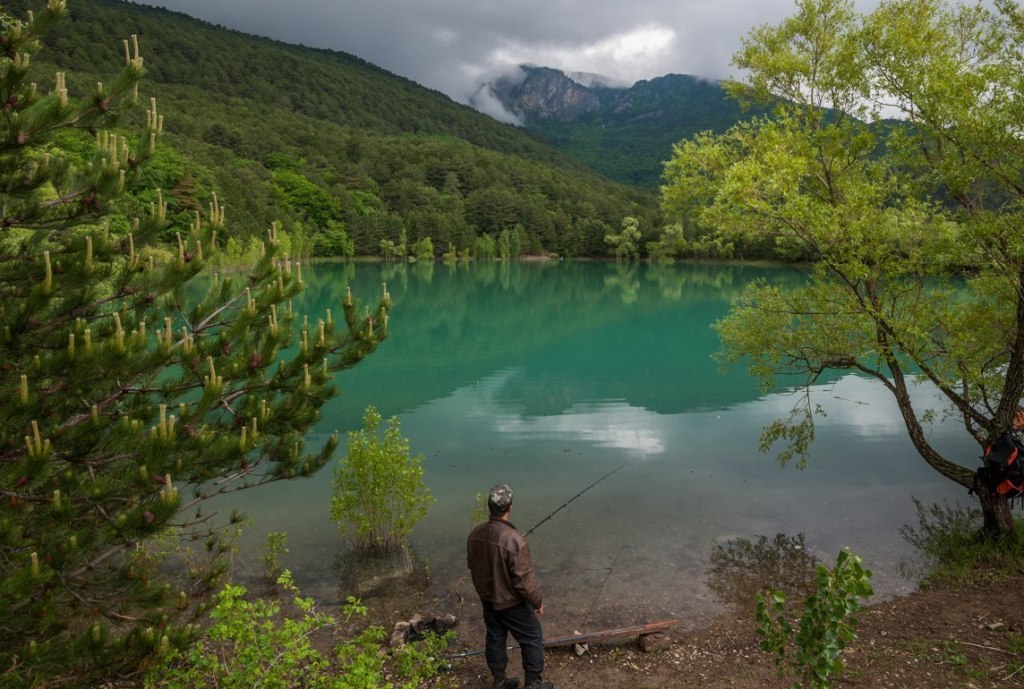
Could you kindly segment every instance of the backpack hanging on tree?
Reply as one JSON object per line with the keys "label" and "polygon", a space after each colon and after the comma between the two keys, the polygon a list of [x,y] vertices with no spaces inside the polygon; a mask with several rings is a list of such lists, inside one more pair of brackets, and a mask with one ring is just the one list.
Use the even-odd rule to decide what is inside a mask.
{"label": "backpack hanging on tree", "polygon": [[981,487],[1009,500],[1020,497],[1024,500],[1024,447],[1013,432],[1008,431],[1000,436],[986,449],[982,458],[983,466],[975,473],[975,487]]}

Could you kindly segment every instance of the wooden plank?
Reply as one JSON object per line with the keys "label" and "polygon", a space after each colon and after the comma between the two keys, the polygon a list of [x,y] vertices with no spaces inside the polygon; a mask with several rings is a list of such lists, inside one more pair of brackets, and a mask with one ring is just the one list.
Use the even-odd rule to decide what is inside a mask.
{"label": "wooden plank", "polygon": [[621,638],[631,636],[638,636],[665,631],[677,623],[677,619],[669,619],[636,626],[606,630],[548,638],[544,640],[544,647],[558,647]]}
{"label": "wooden plank", "polygon": [[[587,643],[594,641],[609,640],[631,636],[638,636],[666,631],[666,630],[678,623],[677,619],[669,619],[636,626],[548,638],[544,640],[544,648],[552,648]],[[448,655],[447,659],[465,658],[484,654],[485,650],[477,650]],[[507,650],[515,650],[521,648],[517,645],[508,646]]]}

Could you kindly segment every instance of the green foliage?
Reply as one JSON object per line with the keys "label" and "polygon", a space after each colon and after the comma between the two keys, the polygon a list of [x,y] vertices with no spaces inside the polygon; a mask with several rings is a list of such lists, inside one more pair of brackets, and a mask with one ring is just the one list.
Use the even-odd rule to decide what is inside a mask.
{"label": "green foliage", "polygon": [[342,611],[345,616],[345,622],[349,621],[354,616],[364,616],[367,614],[368,610],[366,606],[362,604],[361,600],[349,594],[342,606]]}
{"label": "green foliage", "polygon": [[[1008,161],[1024,158],[1024,139],[1012,133],[1022,105],[1024,19],[1017,3],[1000,1],[994,7],[949,5],[932,0],[885,0],[870,15],[857,16],[847,0],[799,0],[792,18],[753,30],[733,60],[749,77],[727,87],[741,98],[774,107],[772,117],[740,124],[721,135],[704,134],[677,145],[667,166],[663,202],[667,212],[690,216],[696,228],[742,246],[758,246],[795,260],[814,261],[807,285],[787,292],[766,284],[752,284],[717,325],[724,364],[742,362],[769,387],[781,375],[801,388],[790,416],[765,427],[762,448],[782,442],[781,460],[805,461],[813,436],[816,407],[809,390],[827,371],[854,372],[873,378],[893,394],[909,437],[921,458],[946,477],[970,489],[975,468],[946,455],[930,442],[926,425],[937,419],[954,418],[981,448],[1006,428],[1024,392],[1024,201],[1018,169]],[[1008,532],[1013,525],[1007,502],[982,491],[978,494],[986,530]],[[923,404],[912,399],[909,389],[920,380],[931,384],[940,396]],[[880,102],[897,107],[907,120],[902,125],[883,122]]]}
{"label": "green foliage", "polygon": [[[273,229],[259,245],[259,261],[246,272],[225,277],[199,276],[226,230],[224,213],[215,196],[199,198],[201,185],[183,183],[195,171],[185,158],[159,145],[164,116],[151,99],[144,113],[135,106],[143,60],[129,39],[122,71],[78,100],[67,91],[78,75],[66,72],[34,82],[28,70],[41,47],[40,36],[65,14],[63,2],[51,1],[28,21],[0,20],[0,99],[9,111],[0,121],[0,359],[0,486],[0,618],[4,619],[0,659],[5,686],[76,684],[131,674],[155,656],[190,642],[196,630],[187,623],[205,610],[203,596],[220,578],[232,547],[217,534],[225,525],[202,513],[202,500],[240,488],[311,473],[330,459],[337,439],[310,453],[303,438],[333,394],[332,374],[356,364],[386,336],[387,295],[366,317],[352,297],[343,304],[344,323],[326,317],[313,332],[304,326],[300,345],[283,357],[297,335],[290,299],[302,289],[301,274],[281,258]],[[163,562],[168,551],[157,539],[172,530],[193,542],[209,564],[185,557],[180,569]],[[175,207],[189,217],[186,225],[171,225]],[[144,186],[154,180],[176,185],[163,191]]]}
{"label": "green foliage", "polygon": [[639,256],[639,246],[641,235],[637,219],[629,216],[623,219],[621,232],[617,234],[609,234],[605,236],[605,242],[613,249],[613,253],[617,260],[636,260]]}
{"label": "green foliage", "polygon": [[[311,689],[386,689],[397,686],[407,689],[414,689],[437,675],[445,665],[444,654],[453,638],[451,634],[440,636],[429,633],[422,638],[386,652],[387,632],[379,626],[370,626],[352,638],[337,644],[332,657],[315,649],[312,638],[320,632],[336,628],[336,620],[317,611],[312,599],[302,598],[286,569],[277,582],[292,595],[292,609],[286,612],[278,602],[263,599],[247,600],[244,587],[227,585],[218,593],[211,617],[214,622],[205,632],[202,639],[187,650],[170,652],[161,657],[158,665],[147,672],[144,683],[145,689],[200,689],[211,686],[226,689],[291,689],[296,686]],[[364,617],[368,609],[350,595],[342,609],[347,623],[353,616]]]}
{"label": "green foliage", "polygon": [[342,257],[352,257],[355,253],[354,244],[342,224],[336,221],[330,220],[326,225],[315,237],[314,244],[314,255],[319,256]]}
{"label": "green foliage", "polygon": [[426,680],[435,677],[444,670],[447,665],[445,654],[455,637],[451,631],[443,635],[427,632],[422,639],[398,647],[392,651],[390,669],[402,689],[417,689]]}
{"label": "green foliage", "polygon": [[435,253],[433,243],[430,237],[426,236],[414,242],[410,248],[412,256],[419,261],[430,262],[435,259]]}
{"label": "green foliage", "polygon": [[349,432],[347,452],[339,461],[334,474],[331,514],[338,523],[342,534],[358,550],[388,550],[404,547],[416,523],[425,515],[432,498],[423,483],[422,455],[410,456],[409,441],[400,435],[400,424],[394,416],[380,435],[382,417],[372,405],[366,409],[363,429]]}
{"label": "green foliage", "polygon": [[289,552],[286,544],[287,532],[269,532],[260,549],[260,560],[263,566],[263,573],[268,582],[277,581],[284,571],[284,567],[281,557]]}
{"label": "green foliage", "polygon": [[273,183],[283,208],[301,213],[302,218],[318,228],[325,228],[330,222],[339,220],[341,212],[340,202],[335,197],[299,172],[286,168],[276,168],[272,174]]}
{"label": "green foliage", "polygon": [[517,259],[522,256],[525,233],[523,227],[518,224],[511,228],[506,227],[501,230],[496,241],[496,249],[498,256],[501,260],[510,260]]}
{"label": "green foliage", "polygon": [[354,638],[339,645],[336,650],[336,659],[341,673],[337,680],[336,689],[379,689],[386,686],[384,668],[385,657],[380,651],[381,644],[387,640],[387,634],[383,628],[371,626]]}
{"label": "green foliage", "polygon": [[671,262],[686,255],[688,248],[688,244],[682,224],[675,223],[664,228],[661,235],[657,241],[648,243],[648,253],[651,259],[656,262]]}
{"label": "green foliage", "polygon": [[965,507],[959,504],[936,503],[926,505],[914,498],[918,522],[917,526],[906,525],[899,530],[905,541],[912,545],[924,559],[924,578],[930,581],[962,584],[974,581],[980,576],[998,577],[1020,571],[1024,566],[1024,521],[1016,519],[1013,531],[997,534],[988,534],[982,529],[983,521],[980,510]]}
{"label": "green foliage", "polygon": [[475,238],[473,248],[473,255],[480,260],[492,260],[498,257],[497,247],[493,236],[486,234]]}
{"label": "green foliage", "polygon": [[334,624],[333,618],[317,613],[312,599],[301,598],[286,569],[278,580],[279,584],[294,594],[293,604],[299,613],[298,617],[282,616],[280,604],[263,599],[245,600],[246,589],[229,583],[217,594],[215,607],[210,615],[214,623],[205,633],[204,638],[187,650],[169,652],[162,657],[159,665],[147,673],[145,689],[195,689],[212,686],[228,689],[249,689],[256,687],[283,689],[300,686],[314,689],[338,686],[328,671],[330,662],[311,645],[310,636],[319,630]]}
{"label": "green foliage", "polygon": [[382,239],[380,242],[380,252],[385,260],[391,260],[404,258],[404,247],[400,247],[393,241],[389,239]]}
{"label": "green foliage", "polygon": [[[785,614],[786,595],[777,589],[766,596],[758,595],[756,615],[761,649],[773,655],[780,674],[788,670],[796,679],[793,688],[826,689],[832,684],[833,677],[845,668],[841,658],[842,650],[856,638],[856,614],[862,607],[859,599],[866,599],[874,593],[870,585],[871,571],[863,568],[860,558],[844,550],[839,553],[833,570],[820,565],[816,569],[816,591],[805,599],[803,612],[796,630]],[[788,656],[790,644],[797,646],[793,657]]]}
{"label": "green foliage", "polygon": [[489,515],[489,510],[487,502],[487,496],[478,492],[475,497],[474,506],[470,518],[470,525],[473,526],[487,520]]}

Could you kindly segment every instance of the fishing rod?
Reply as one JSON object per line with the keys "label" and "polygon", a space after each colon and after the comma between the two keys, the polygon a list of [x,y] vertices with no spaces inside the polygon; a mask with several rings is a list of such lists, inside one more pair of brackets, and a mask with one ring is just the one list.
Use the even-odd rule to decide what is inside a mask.
{"label": "fishing rod", "polygon": [[548,515],[524,533],[524,537],[528,536],[540,526],[552,518],[559,512],[601,482],[613,475],[626,466],[626,464],[623,464],[606,474],[582,490]]}

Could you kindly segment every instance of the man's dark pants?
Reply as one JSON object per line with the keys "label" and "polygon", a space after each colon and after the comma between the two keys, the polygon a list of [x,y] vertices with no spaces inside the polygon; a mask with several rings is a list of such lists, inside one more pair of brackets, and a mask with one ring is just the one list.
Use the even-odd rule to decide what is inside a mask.
{"label": "man's dark pants", "polygon": [[503,672],[507,666],[508,658],[506,645],[509,632],[520,646],[524,671],[538,674],[542,673],[544,665],[543,641],[541,624],[532,607],[523,602],[510,608],[495,610],[489,602],[482,602],[484,619],[486,628],[485,656],[488,667],[493,671]]}

